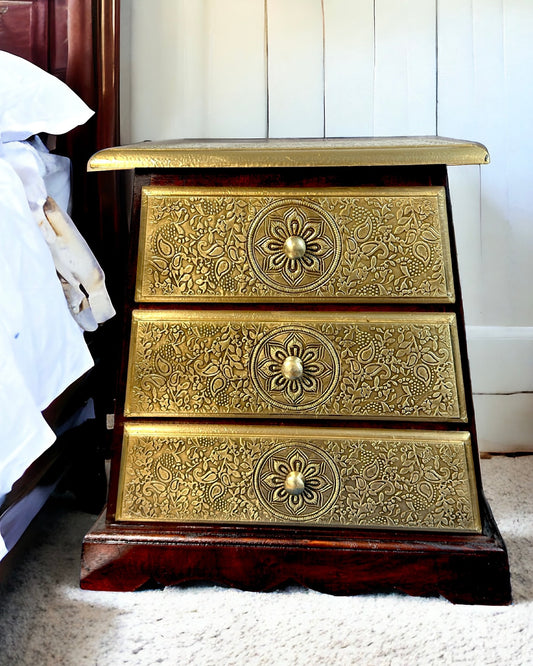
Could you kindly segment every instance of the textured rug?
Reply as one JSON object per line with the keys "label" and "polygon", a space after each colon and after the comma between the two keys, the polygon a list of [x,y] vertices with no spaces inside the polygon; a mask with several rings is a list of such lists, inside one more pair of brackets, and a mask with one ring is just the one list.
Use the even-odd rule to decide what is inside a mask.
{"label": "textured rug", "polygon": [[529,666],[533,661],[533,457],[496,457],[481,461],[485,490],[510,554],[514,603],[508,607],[455,606],[443,599],[415,598],[394,594],[335,597],[295,587],[273,593],[254,593],[203,585],[128,593],[90,592],[78,588],[81,540],[96,517],[71,510],[65,498],[54,500],[40,516],[33,544],[15,565],[8,579],[0,586],[0,665],[75,665],[230,664],[336,664],[393,665],[465,664]]}

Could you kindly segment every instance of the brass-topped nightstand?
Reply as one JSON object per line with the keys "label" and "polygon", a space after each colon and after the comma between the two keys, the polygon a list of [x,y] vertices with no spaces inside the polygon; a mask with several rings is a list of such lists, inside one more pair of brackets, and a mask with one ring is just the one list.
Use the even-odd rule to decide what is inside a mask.
{"label": "brass-topped nightstand", "polygon": [[414,594],[440,594],[459,603],[510,603],[507,554],[482,494],[460,293],[447,188],[446,164],[487,163],[487,151],[478,144],[431,137],[417,138],[146,143],[102,151],[92,158],[89,169],[135,169],[132,229],[132,278],[128,297],[122,383],[107,513],[85,539],[82,586],[95,589],[136,589],[149,583],[166,584],[203,579],[250,589],[270,589],[291,581],[340,595],[375,589],[398,589]]}

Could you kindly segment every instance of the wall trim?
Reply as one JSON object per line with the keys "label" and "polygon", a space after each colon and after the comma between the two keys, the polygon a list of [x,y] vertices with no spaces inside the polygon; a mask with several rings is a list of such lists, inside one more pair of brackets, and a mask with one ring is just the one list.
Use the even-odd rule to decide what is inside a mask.
{"label": "wall trim", "polygon": [[467,326],[468,353],[471,370],[479,445],[480,450],[486,452],[500,452],[533,451],[533,327],[489,326]]}

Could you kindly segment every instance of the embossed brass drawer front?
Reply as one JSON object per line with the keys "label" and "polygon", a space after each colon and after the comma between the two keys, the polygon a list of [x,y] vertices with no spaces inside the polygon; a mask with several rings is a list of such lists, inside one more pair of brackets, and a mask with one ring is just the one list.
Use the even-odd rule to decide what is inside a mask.
{"label": "embossed brass drawer front", "polygon": [[133,312],[125,416],[217,416],[260,417],[272,416],[457,421],[467,420],[455,315],[447,313],[289,312],[285,313],[241,311],[150,311]]}
{"label": "embossed brass drawer front", "polygon": [[123,521],[150,521],[230,523],[303,523],[332,526],[475,532],[481,531],[469,433],[445,432],[281,427],[188,425],[168,423],[126,424],[123,448],[117,519]]}
{"label": "embossed brass drawer front", "polygon": [[222,302],[305,302],[318,301],[355,302],[454,302],[454,296],[444,187],[290,189],[262,188],[183,188],[169,187],[143,187],[136,297],[137,302],[217,301]]}

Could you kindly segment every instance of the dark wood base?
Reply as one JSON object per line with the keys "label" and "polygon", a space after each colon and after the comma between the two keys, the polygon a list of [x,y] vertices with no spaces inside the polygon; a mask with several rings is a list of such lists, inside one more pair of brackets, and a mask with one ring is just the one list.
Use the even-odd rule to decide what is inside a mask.
{"label": "dark wood base", "polygon": [[454,603],[504,605],[512,602],[507,552],[487,505],[483,502],[484,530],[481,535],[459,535],[351,530],[270,528],[255,526],[170,526],[142,524],[106,524],[104,513],[84,539],[81,578],[81,588],[94,590],[127,591],[181,584],[193,581],[204,581],[255,591],[267,591],[294,583],[329,594],[344,595],[373,592],[396,591],[418,596],[442,596]]}

